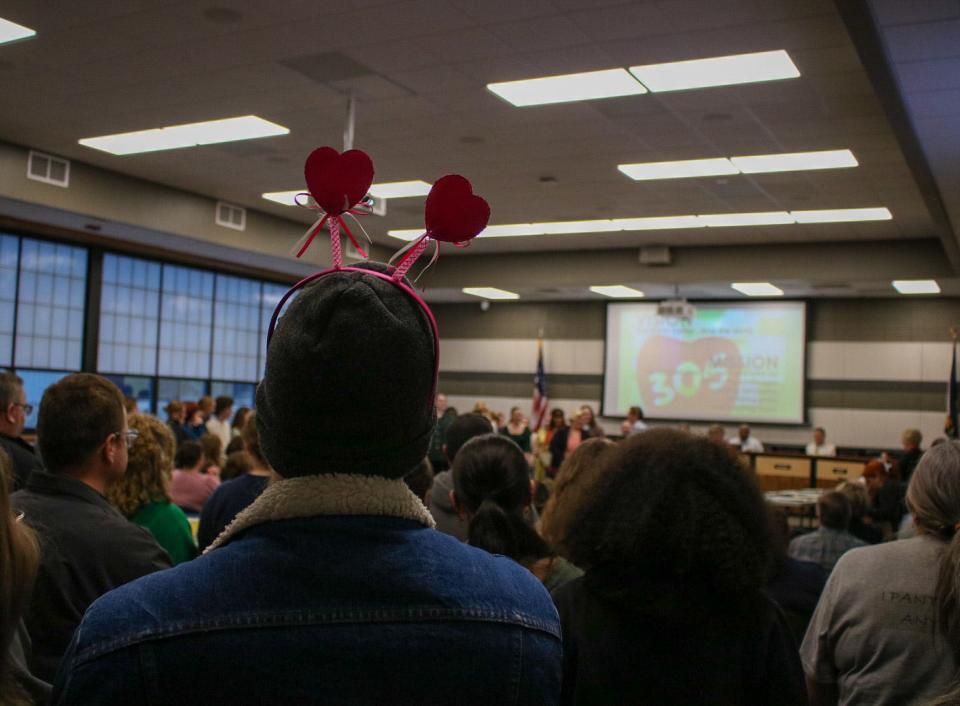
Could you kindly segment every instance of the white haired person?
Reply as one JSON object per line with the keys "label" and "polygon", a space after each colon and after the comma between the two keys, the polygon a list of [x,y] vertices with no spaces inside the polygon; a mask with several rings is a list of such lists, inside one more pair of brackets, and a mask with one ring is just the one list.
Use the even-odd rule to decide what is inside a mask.
{"label": "white haired person", "polygon": [[859,704],[884,705],[926,703],[949,688],[956,672],[957,652],[960,647],[960,610],[957,603],[960,577],[960,442],[949,442],[928,450],[911,477],[906,500],[919,534],[913,538],[850,550],[839,559],[826,585],[803,642],[801,653],[812,704]]}

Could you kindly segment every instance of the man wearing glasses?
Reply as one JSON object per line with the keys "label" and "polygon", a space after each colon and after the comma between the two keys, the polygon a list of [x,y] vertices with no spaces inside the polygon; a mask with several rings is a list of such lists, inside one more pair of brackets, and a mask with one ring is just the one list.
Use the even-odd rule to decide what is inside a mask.
{"label": "man wearing glasses", "polygon": [[11,458],[13,471],[12,490],[18,490],[24,486],[28,477],[35,468],[39,468],[39,461],[32,446],[21,437],[27,417],[32,413],[32,406],[27,403],[22,379],[12,372],[0,372],[0,448],[4,449]]}
{"label": "man wearing glasses", "polygon": [[169,557],[146,529],[131,523],[107,502],[103,494],[107,485],[126,471],[129,447],[136,438],[136,432],[128,429],[123,395],[114,384],[99,376],[82,373],[69,375],[47,389],[40,404],[37,427],[39,452],[45,468],[32,471],[25,487],[11,497],[16,511],[23,513],[23,520],[39,534],[41,562],[25,622],[34,646],[30,671],[39,678],[51,682],[73,633],[88,606],[101,595],[136,578],[172,566]]}

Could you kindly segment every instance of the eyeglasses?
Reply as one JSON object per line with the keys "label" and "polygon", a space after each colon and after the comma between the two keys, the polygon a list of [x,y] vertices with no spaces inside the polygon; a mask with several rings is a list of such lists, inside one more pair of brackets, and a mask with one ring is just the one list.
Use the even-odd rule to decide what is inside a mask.
{"label": "eyeglasses", "polygon": [[124,432],[122,431],[114,433],[118,438],[122,436],[126,439],[126,445],[128,449],[132,448],[132,447],[136,440],[139,436],[139,432],[137,430],[129,429]]}
{"label": "eyeglasses", "polygon": [[22,408],[25,416],[31,415],[34,409],[33,405],[20,403],[15,401],[12,405],[17,406]]}

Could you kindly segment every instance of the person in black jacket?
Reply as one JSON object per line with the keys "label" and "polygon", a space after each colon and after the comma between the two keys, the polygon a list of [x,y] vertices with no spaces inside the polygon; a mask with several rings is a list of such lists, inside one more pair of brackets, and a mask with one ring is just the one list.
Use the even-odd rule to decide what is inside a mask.
{"label": "person in black jacket", "polygon": [[922,441],[922,435],[920,431],[916,429],[908,429],[903,432],[901,441],[904,452],[897,462],[897,471],[900,481],[904,486],[908,485],[911,476],[924,452],[919,448]]}
{"label": "person in black jacket", "polygon": [[40,463],[32,446],[21,438],[27,417],[33,411],[27,401],[22,379],[13,373],[5,371],[0,373],[0,446],[7,452],[12,464],[12,474],[13,490],[17,490],[25,485],[27,479],[33,470],[40,468]]}
{"label": "person in black jacket", "polygon": [[106,484],[125,473],[128,445],[132,439],[127,423],[123,397],[119,389],[105,378],[83,373],[70,375],[48,388],[40,405],[38,424],[38,445],[46,469],[32,472],[25,488],[12,495],[12,505],[39,537],[42,558],[25,621],[34,646],[30,664],[32,673],[44,681],[53,681],[60,661],[87,607],[102,594],[141,576],[171,566],[170,558],[146,529],[130,523],[103,497]]}
{"label": "person in black jacket", "polygon": [[618,705],[775,704],[786,706],[807,704],[804,679],[795,643],[778,607],[763,593],[771,556],[765,505],[755,482],[720,445],[673,429],[655,429],[628,438],[601,456],[584,479],[587,483],[562,542],[569,559],[586,570],[586,575],[559,588],[553,594],[562,622],[564,656],[562,704]]}
{"label": "person in black jacket", "polygon": [[587,426],[584,413],[578,409],[571,417],[571,422],[569,426],[562,427],[555,432],[550,442],[551,463],[548,473],[552,478],[556,474],[567,453],[572,451],[584,441],[592,437],[591,429]]}

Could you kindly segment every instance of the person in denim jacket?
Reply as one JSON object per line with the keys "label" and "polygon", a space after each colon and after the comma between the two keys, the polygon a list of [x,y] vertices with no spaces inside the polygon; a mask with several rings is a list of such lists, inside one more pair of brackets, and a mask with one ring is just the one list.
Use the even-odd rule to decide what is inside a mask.
{"label": "person in denim jacket", "polygon": [[[200,558],[112,591],[92,605],[74,637],[57,679],[52,703],[61,704],[381,704],[556,704],[561,684],[561,645],[559,620],[548,593],[530,572],[507,558],[491,555],[434,530],[431,515],[401,479],[427,455],[436,420],[433,392],[437,368],[433,325],[423,303],[398,285],[362,271],[337,270],[304,287],[283,316],[269,345],[265,378],[257,390],[256,421],[263,453],[280,478],[234,520]],[[383,264],[362,263],[364,269],[387,272]]]}

